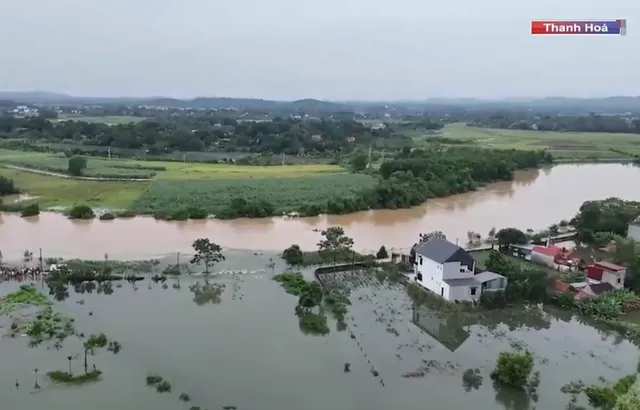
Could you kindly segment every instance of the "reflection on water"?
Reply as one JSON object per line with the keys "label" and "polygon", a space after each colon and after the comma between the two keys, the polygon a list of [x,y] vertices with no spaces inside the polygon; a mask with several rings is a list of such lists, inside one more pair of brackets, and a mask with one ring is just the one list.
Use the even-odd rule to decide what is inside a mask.
{"label": "reflection on water", "polygon": [[470,334],[464,327],[451,316],[443,316],[427,309],[422,310],[414,308],[412,321],[417,326],[436,340],[452,352],[454,352],[469,338]]}

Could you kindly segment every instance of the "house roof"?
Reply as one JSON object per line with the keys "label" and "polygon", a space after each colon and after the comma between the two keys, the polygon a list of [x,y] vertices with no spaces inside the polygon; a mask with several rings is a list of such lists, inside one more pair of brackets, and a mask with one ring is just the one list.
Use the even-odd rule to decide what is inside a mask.
{"label": "house roof", "polygon": [[623,266],[619,265],[609,262],[603,261],[598,261],[600,262],[595,262],[595,266],[596,265],[610,271],[621,271],[627,269]]}
{"label": "house roof", "polygon": [[480,283],[484,283],[494,279],[501,278],[505,278],[504,276],[490,271],[484,271],[474,276],[474,279],[478,281]]}
{"label": "house roof", "polygon": [[637,216],[639,217],[637,217],[629,224],[634,225],[640,226],[640,215]]}
{"label": "house roof", "polygon": [[591,284],[590,287],[594,294],[599,295],[603,293],[611,291],[615,289],[610,283],[606,282],[601,282],[603,283]]}
{"label": "house roof", "polygon": [[543,246],[535,245],[532,250],[534,252],[548,256],[553,257],[555,257],[562,251],[561,248],[554,246],[547,247]]}
{"label": "house roof", "polygon": [[474,261],[473,257],[462,248],[444,239],[438,237],[434,237],[425,242],[418,244],[415,250],[416,254],[426,257],[438,263],[455,262],[459,262],[464,265],[471,267]]}
{"label": "house roof", "polygon": [[475,286],[479,286],[481,283],[474,277],[469,277],[471,278],[453,279],[445,279],[444,282],[448,284],[451,287],[460,287]]}

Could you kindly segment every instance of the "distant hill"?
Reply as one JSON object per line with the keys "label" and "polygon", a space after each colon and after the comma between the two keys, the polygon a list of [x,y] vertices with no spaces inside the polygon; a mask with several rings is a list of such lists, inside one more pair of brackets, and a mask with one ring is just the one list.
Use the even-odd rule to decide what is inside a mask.
{"label": "distant hill", "polygon": [[471,98],[449,99],[444,98],[409,101],[347,101],[341,102],[312,99],[304,99],[292,101],[281,101],[246,98],[216,97],[202,97],[191,99],[179,99],[167,97],[142,97],[138,98],[128,97],[117,98],[72,96],[67,94],[38,91],[24,92],[0,92],[0,100],[31,104],[57,104],[61,105],[78,104],[108,104],[141,105],[172,108],[216,109],[231,108],[269,112],[332,113],[360,111],[382,113],[393,110],[425,111],[431,109],[454,107],[473,110],[526,109],[537,111],[555,111],[569,114],[594,112],[603,113],[640,112],[640,97],[618,96],[603,98],[576,98],[556,97],[536,98],[516,97],[494,100],[486,100]]}

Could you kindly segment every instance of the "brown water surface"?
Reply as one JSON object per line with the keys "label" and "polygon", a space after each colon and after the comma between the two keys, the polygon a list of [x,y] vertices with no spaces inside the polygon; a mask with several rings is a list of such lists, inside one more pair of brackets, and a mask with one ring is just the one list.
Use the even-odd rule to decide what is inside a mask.
{"label": "brown water surface", "polygon": [[510,227],[541,229],[562,219],[571,219],[584,201],[615,196],[629,200],[640,200],[640,167],[618,164],[586,164],[582,165],[560,165],[552,168],[519,172],[514,181],[497,183],[475,192],[434,200],[415,208],[399,210],[376,210],[347,215],[336,215],[290,220],[278,218],[173,222],[159,221],[146,217],[108,221],[70,221],[60,214],[44,213],[34,219],[5,214],[0,217],[0,249],[6,259],[20,257],[26,248],[34,252],[41,247],[45,256],[102,258],[106,252],[113,258],[130,258],[153,257],[176,251],[189,252],[191,243],[197,238],[207,237],[225,247],[241,249],[268,250],[282,250],[295,242],[305,249],[314,249],[319,239],[317,230],[336,225],[343,226],[349,236],[353,237],[358,250],[375,251],[382,245],[394,249],[408,248],[422,232],[441,230],[452,240],[466,241],[468,231],[480,232],[483,236],[492,228]]}

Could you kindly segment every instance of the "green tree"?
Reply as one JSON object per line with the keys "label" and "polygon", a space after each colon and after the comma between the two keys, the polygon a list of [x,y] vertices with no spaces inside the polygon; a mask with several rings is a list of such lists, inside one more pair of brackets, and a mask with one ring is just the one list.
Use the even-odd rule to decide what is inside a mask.
{"label": "green tree", "polygon": [[534,359],[532,355],[529,351],[518,351],[508,352],[506,351],[499,354],[496,364],[491,376],[497,383],[503,386],[522,389],[527,386],[534,367]]}
{"label": "green tree", "polygon": [[3,176],[0,176],[0,196],[18,194],[19,190],[15,187],[14,182],[13,180]]}
{"label": "green tree", "polygon": [[376,254],[376,258],[379,259],[385,259],[389,257],[389,255],[384,245],[380,247],[380,248]]}
{"label": "green tree", "polygon": [[75,176],[82,176],[84,170],[87,166],[87,158],[80,156],[72,156],[68,161],[68,174]]}
{"label": "green tree", "polygon": [[299,245],[295,244],[288,248],[283,251],[282,257],[289,265],[294,266],[298,266],[303,264],[304,260],[304,254]]}
{"label": "green tree", "polygon": [[511,244],[523,244],[527,243],[527,237],[525,233],[515,228],[505,228],[500,230],[496,234],[498,245],[503,248],[507,247]]}
{"label": "green tree", "polygon": [[89,353],[94,354],[96,348],[103,348],[107,345],[108,341],[106,336],[103,332],[97,335],[93,334],[89,336],[87,340],[83,343],[84,351],[84,368],[85,374],[88,374],[88,360],[87,358]]}
{"label": "green tree", "polygon": [[352,249],[354,242],[352,238],[346,236],[342,227],[329,227],[321,233],[324,239],[319,242],[318,245],[319,252],[322,257],[333,261],[334,266],[336,265],[338,256],[341,254],[346,254],[349,252],[353,252]]}
{"label": "green tree", "polygon": [[368,162],[368,157],[366,154],[362,153],[358,153],[352,158],[351,163],[351,165],[354,171],[359,172],[363,171],[367,168]]}
{"label": "green tree", "polygon": [[191,260],[191,264],[198,264],[203,263],[205,267],[205,273],[209,273],[209,267],[213,266],[217,263],[225,260],[225,256],[222,253],[222,248],[218,245],[212,242],[207,238],[201,238],[194,241],[192,245],[193,248],[196,253]]}

